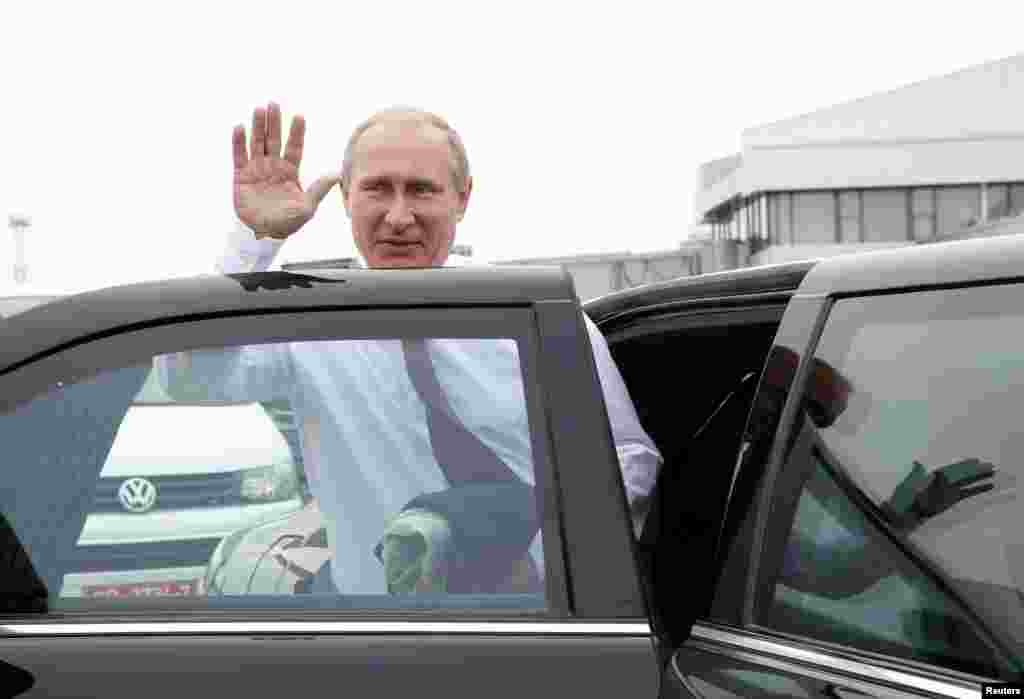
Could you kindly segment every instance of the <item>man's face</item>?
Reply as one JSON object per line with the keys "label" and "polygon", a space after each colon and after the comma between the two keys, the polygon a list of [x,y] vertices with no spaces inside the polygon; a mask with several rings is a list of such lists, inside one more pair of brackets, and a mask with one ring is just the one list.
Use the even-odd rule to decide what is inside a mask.
{"label": "man's face", "polygon": [[470,186],[465,193],[456,192],[452,181],[451,155],[446,135],[438,128],[385,121],[368,129],[359,139],[353,161],[351,181],[345,203],[351,222],[356,245],[369,267],[402,268],[441,266],[446,261],[456,228],[468,202]]}

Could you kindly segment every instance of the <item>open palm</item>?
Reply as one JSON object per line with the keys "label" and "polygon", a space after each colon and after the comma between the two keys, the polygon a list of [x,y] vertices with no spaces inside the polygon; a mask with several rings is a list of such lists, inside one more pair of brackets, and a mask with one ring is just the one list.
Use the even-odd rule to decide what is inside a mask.
{"label": "open palm", "polygon": [[243,126],[235,126],[232,138],[234,168],[233,195],[235,210],[240,220],[256,232],[259,237],[268,236],[281,239],[293,234],[312,218],[325,195],[340,179],[334,175],[318,178],[307,191],[302,189],[299,174],[304,145],[305,121],[300,114],[293,119],[287,143],[282,156],[281,112],[278,105],[272,103],[265,109],[261,107],[254,111],[250,143],[247,149],[245,130]]}

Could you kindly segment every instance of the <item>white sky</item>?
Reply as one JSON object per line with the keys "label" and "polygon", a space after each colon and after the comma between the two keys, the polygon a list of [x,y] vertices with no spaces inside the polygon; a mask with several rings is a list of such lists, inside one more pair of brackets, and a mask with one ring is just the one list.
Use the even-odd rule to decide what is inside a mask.
{"label": "white sky", "polygon": [[[234,123],[249,122],[252,107],[271,98],[282,103],[286,118],[300,110],[309,121],[303,182],[337,167],[351,128],[376,109],[398,103],[418,105],[444,115],[464,136],[475,177],[474,196],[458,237],[485,260],[677,247],[693,223],[696,168],[705,161],[737,152],[743,129],[1019,53],[1022,12],[1014,2],[980,4],[919,2],[683,2],[573,3],[347,3],[228,3],[118,3],[92,0],[84,3],[4,3],[0,10],[1,122],[6,140],[0,164],[0,286],[10,285],[12,250],[5,214],[24,211],[34,219],[27,255],[36,285],[83,288],[208,272],[232,224],[230,134]],[[338,194],[332,192],[314,220],[286,245],[278,262],[353,255],[354,248]]]}

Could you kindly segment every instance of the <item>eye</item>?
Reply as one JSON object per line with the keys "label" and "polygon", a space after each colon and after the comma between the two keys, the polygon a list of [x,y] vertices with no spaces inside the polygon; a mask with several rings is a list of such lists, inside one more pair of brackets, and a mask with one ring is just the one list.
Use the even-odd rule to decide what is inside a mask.
{"label": "eye", "polygon": [[432,193],[433,189],[431,185],[427,183],[416,183],[412,185],[411,189],[414,194],[420,195],[424,195]]}

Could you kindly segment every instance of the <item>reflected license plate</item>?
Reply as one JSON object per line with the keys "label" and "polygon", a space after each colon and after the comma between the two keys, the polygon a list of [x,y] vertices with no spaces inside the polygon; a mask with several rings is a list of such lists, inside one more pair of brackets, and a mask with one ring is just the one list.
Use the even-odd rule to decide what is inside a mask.
{"label": "reflected license plate", "polygon": [[121,584],[115,585],[90,585],[82,587],[83,597],[89,597],[118,598],[123,597],[191,596],[197,594],[199,580],[184,581]]}

